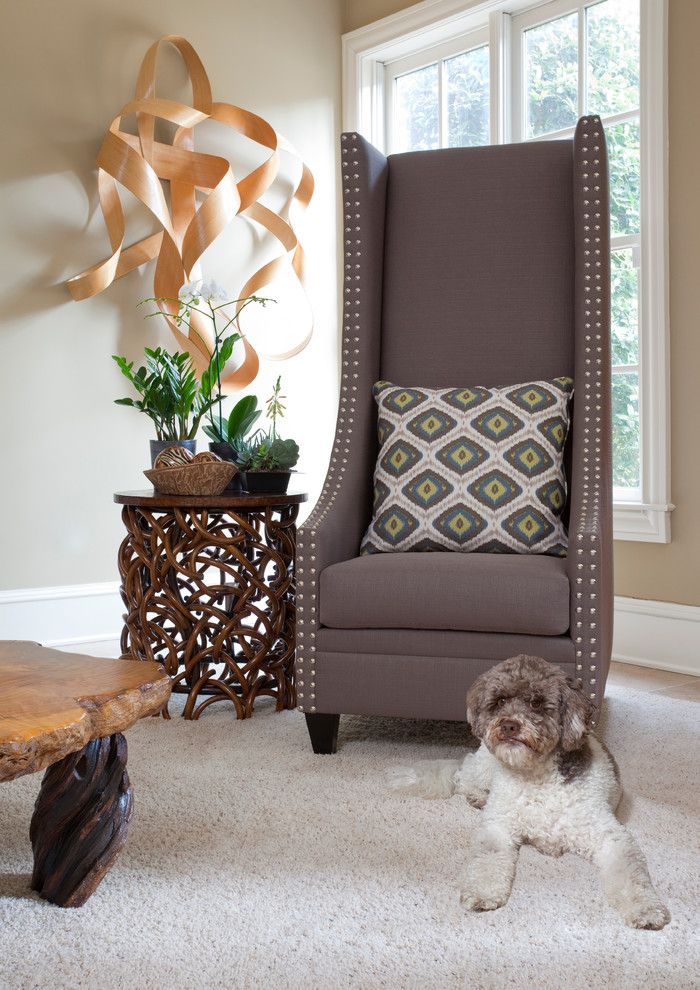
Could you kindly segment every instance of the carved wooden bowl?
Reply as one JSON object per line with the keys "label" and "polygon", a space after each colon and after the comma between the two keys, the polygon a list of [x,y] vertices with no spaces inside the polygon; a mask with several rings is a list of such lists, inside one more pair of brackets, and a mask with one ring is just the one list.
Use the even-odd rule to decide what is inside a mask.
{"label": "carved wooden bowl", "polygon": [[176,468],[148,469],[143,472],[159,494],[194,496],[219,495],[223,492],[238,469],[236,465],[230,462],[213,462],[199,461]]}

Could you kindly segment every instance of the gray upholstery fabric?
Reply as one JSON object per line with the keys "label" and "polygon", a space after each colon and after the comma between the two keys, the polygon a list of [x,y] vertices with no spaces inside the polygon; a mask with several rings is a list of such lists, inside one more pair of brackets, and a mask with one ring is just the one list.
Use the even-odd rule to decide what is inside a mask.
{"label": "gray upholstery fabric", "polygon": [[572,141],[559,141],[476,148],[449,149],[390,156],[382,324],[381,378],[403,385],[437,387],[465,383],[492,387],[573,374],[574,254],[572,192]]}
{"label": "gray upholstery fabric", "polygon": [[[331,565],[354,558],[371,512],[371,475],[376,453],[376,418],[370,387],[379,378],[435,387],[462,381],[496,386],[570,374],[576,388],[567,456],[569,487],[569,632],[559,637],[539,637],[543,649],[566,648],[574,663],[567,668],[591,697],[601,702],[610,658],[613,606],[612,563],[612,469],[610,427],[609,267],[607,169],[604,134],[598,116],[580,120],[573,141],[556,141],[477,149],[455,149],[384,157],[356,133],[341,137],[344,216],[343,361],[337,429],[328,474],[319,502],[299,533],[297,564],[297,665],[299,706],[304,712],[358,712],[453,718],[464,718],[463,691],[503,651],[529,652],[533,636],[441,630],[323,630],[319,619],[328,607],[319,577]],[[356,646],[357,652],[344,652],[334,636]],[[397,653],[388,653],[390,635],[401,645]],[[416,645],[420,636],[422,653],[402,649],[406,643]],[[464,636],[449,655],[446,640]],[[478,636],[489,636],[488,647],[479,647]]]}
{"label": "gray upholstery fabric", "polygon": [[569,627],[569,584],[566,559],[540,555],[496,554],[464,554],[447,552],[399,553],[368,555],[335,564],[325,569],[320,576],[321,624],[330,628],[455,630],[554,636],[565,633]]}
{"label": "gray upholstery fabric", "polygon": [[[317,690],[326,711],[337,713],[379,715],[464,721],[466,717],[466,692],[473,681],[494,664],[492,658],[435,657],[431,654],[420,656],[361,654],[322,652],[318,657]],[[574,664],[560,664],[567,675],[574,675]]]}
{"label": "gray upholstery fabric", "polygon": [[520,653],[542,657],[554,663],[569,664],[574,663],[574,645],[570,635],[552,636],[531,636],[520,634],[501,634],[447,630],[385,629],[343,629],[321,628],[318,632],[316,640],[319,651],[336,653],[420,656],[478,658],[489,659],[494,663]]}

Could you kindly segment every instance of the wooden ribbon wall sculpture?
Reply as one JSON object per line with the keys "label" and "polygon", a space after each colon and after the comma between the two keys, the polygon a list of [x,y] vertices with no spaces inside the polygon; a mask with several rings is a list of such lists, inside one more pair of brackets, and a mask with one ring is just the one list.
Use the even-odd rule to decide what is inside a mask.
{"label": "wooden ribbon wall sculpture", "polygon": [[[213,102],[209,80],[198,54],[184,38],[166,35],[147,50],[137,80],[135,97],[111,122],[97,158],[99,199],[112,250],[111,256],[67,281],[74,300],[92,297],[107,288],[113,281],[150,260],[157,259],[154,276],[154,296],[177,299],[179,288],[186,282],[198,279],[200,257],[236,216],[243,215],[257,222],[279,242],[282,252],[252,273],[237,295],[242,298],[257,293],[289,265],[304,290],[305,286],[304,253],[293,223],[259,201],[278,175],[280,149],[293,155],[301,165],[300,175],[282,211],[288,215],[295,203],[300,214],[310,203],[314,187],[313,175],[289,143],[259,116],[230,104]],[[194,131],[205,120],[215,120],[267,149],[264,163],[237,181],[228,158],[195,152]],[[155,75],[158,50],[163,43],[173,44],[185,63],[192,89],[192,106],[155,96]],[[158,303],[179,345],[190,352],[194,361],[202,367],[210,360],[214,343],[210,321],[193,312],[189,335],[176,325],[177,302]],[[132,192],[155,217],[162,230],[125,247],[125,220],[118,189],[119,183]],[[235,371],[226,372],[222,383],[229,389],[243,388],[256,377],[260,358],[248,340],[244,338],[244,361]],[[271,360],[285,360],[302,351],[311,338],[312,320],[300,340],[281,353],[265,354]],[[156,119],[170,122],[175,128],[171,144],[156,139]],[[122,119],[135,113],[138,137],[121,129]],[[167,199],[161,179],[170,186]],[[207,195],[198,205],[197,193]]]}

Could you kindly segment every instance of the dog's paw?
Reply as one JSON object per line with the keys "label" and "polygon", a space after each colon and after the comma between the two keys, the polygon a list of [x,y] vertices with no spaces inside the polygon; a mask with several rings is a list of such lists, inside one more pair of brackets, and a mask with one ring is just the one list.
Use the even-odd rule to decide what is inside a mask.
{"label": "dog's paw", "polygon": [[466,770],[464,767],[457,771],[454,776],[454,787],[455,793],[464,797],[469,804],[476,808],[482,809],[485,805],[489,796],[489,789],[483,785],[473,772],[470,764],[466,764]]}
{"label": "dog's paw", "polygon": [[427,799],[445,799],[450,797],[454,791],[453,779],[457,761],[451,760],[438,760],[436,761],[423,761],[414,766],[401,766],[390,769],[387,773],[388,787],[395,793]]}
{"label": "dog's paw", "polygon": [[415,768],[406,766],[400,766],[388,770],[386,776],[388,788],[395,793],[412,794],[416,793],[419,783],[419,778]]}
{"label": "dog's paw", "polygon": [[654,901],[649,903],[637,905],[624,912],[624,920],[627,925],[636,929],[659,930],[665,927],[671,921],[671,914],[667,907],[660,901]]}
{"label": "dog's paw", "polygon": [[505,905],[508,899],[508,893],[494,892],[463,890],[460,896],[460,904],[465,911],[472,911],[481,912],[495,910]]}

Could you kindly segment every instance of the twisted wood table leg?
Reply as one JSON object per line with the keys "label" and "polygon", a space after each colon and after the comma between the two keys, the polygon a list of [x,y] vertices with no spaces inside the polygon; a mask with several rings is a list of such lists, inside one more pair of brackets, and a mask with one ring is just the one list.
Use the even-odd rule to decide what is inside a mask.
{"label": "twisted wood table leg", "polygon": [[126,770],[127,744],[123,734],[118,733],[90,741],[83,749],[71,754],[48,768],[42,782],[30,828],[30,837],[34,853],[33,888],[46,900],[64,907],[79,907],[87,901],[111,867],[125,843],[133,805],[133,793]]}

